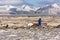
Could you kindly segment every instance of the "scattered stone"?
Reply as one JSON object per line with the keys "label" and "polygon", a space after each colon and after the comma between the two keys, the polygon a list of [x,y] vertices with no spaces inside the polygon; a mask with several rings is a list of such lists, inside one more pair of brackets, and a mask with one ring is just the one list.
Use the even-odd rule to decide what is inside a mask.
{"label": "scattered stone", "polygon": [[0,34],[0,40],[60,40],[60,29],[50,30],[44,30],[46,29],[40,30],[36,30],[32,29],[34,30],[26,29],[22,29],[18,30],[10,29],[11,30],[9,31],[8,31],[9,29],[7,30],[8,32],[5,31],[3,30],[4,31],[0,30],[1,31]]}
{"label": "scattered stone", "polygon": [[59,25],[57,26],[56,27],[56,28],[60,28],[60,25]]}
{"label": "scattered stone", "polygon": [[8,28],[9,25],[7,24],[2,24],[2,26],[1,24],[2,28]]}

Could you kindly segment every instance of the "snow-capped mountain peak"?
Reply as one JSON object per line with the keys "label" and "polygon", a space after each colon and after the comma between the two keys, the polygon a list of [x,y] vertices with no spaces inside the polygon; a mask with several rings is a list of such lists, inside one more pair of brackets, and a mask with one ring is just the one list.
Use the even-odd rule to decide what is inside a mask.
{"label": "snow-capped mountain peak", "polygon": [[35,6],[32,7],[27,5],[23,5],[20,7],[16,9],[19,11],[32,11],[30,10],[35,11],[40,7],[33,7]]}
{"label": "snow-capped mountain peak", "polygon": [[29,5],[25,6],[23,4],[22,9],[24,11],[28,11],[32,10],[31,7],[27,6]]}
{"label": "snow-capped mountain peak", "polygon": [[60,8],[60,6],[59,5],[55,3],[56,4],[52,4],[52,7],[56,8]]}
{"label": "snow-capped mountain peak", "polygon": [[60,15],[60,6],[57,4],[51,4],[51,5],[43,7],[44,8],[39,8],[36,12],[41,14],[44,15],[42,14],[48,15],[46,14],[51,15],[57,15],[59,13]]}

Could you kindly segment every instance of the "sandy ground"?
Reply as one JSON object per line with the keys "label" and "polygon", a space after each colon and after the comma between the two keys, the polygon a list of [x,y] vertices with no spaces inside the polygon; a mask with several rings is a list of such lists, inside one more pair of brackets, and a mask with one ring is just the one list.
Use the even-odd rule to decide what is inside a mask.
{"label": "sandy ground", "polygon": [[[1,29],[0,30],[0,40],[60,40],[60,28],[48,29],[50,30],[43,28],[45,29],[37,29],[39,30],[33,29],[22,29],[18,28],[20,29],[14,30],[16,29],[3,29],[5,30]],[[8,24],[10,28],[11,27],[13,27],[10,25],[13,25],[15,28],[15,25],[17,28],[19,26],[19,28],[21,24],[22,25],[25,26],[29,23],[35,22],[36,21],[40,18],[42,18],[43,22],[46,22],[48,24],[46,25],[51,25],[55,27],[55,26],[60,25],[60,17],[52,17],[48,16],[50,17],[46,16],[41,16],[43,17],[0,17],[0,27],[2,27],[1,24]],[[17,24],[20,24],[18,26],[16,26]],[[14,25],[13,24],[16,24]]]}
{"label": "sandy ground", "polygon": [[37,30],[33,29],[32,30],[28,29],[16,29],[18,30],[12,29],[5,29],[7,30],[0,29],[0,40],[60,40],[60,28],[55,28],[50,30],[46,29],[41,29]]}

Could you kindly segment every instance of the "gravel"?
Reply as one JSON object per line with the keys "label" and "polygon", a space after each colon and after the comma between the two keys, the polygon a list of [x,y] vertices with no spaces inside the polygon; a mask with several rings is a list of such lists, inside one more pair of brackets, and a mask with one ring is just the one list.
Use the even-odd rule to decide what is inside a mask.
{"label": "gravel", "polygon": [[7,30],[0,29],[0,40],[60,40],[60,28],[56,28],[54,29],[50,30],[52,29],[48,30],[46,29],[38,30],[32,29],[34,30],[26,29],[16,29],[18,30],[12,29],[5,29]]}

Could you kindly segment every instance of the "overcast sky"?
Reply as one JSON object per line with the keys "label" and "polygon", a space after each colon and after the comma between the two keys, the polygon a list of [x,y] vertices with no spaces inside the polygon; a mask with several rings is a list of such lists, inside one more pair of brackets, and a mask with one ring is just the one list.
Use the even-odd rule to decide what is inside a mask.
{"label": "overcast sky", "polygon": [[20,4],[21,5],[27,3],[28,4],[35,5],[36,6],[49,4],[54,3],[60,3],[60,0],[0,0],[0,5],[4,5],[2,4],[7,5],[13,4],[14,5],[19,5]]}

